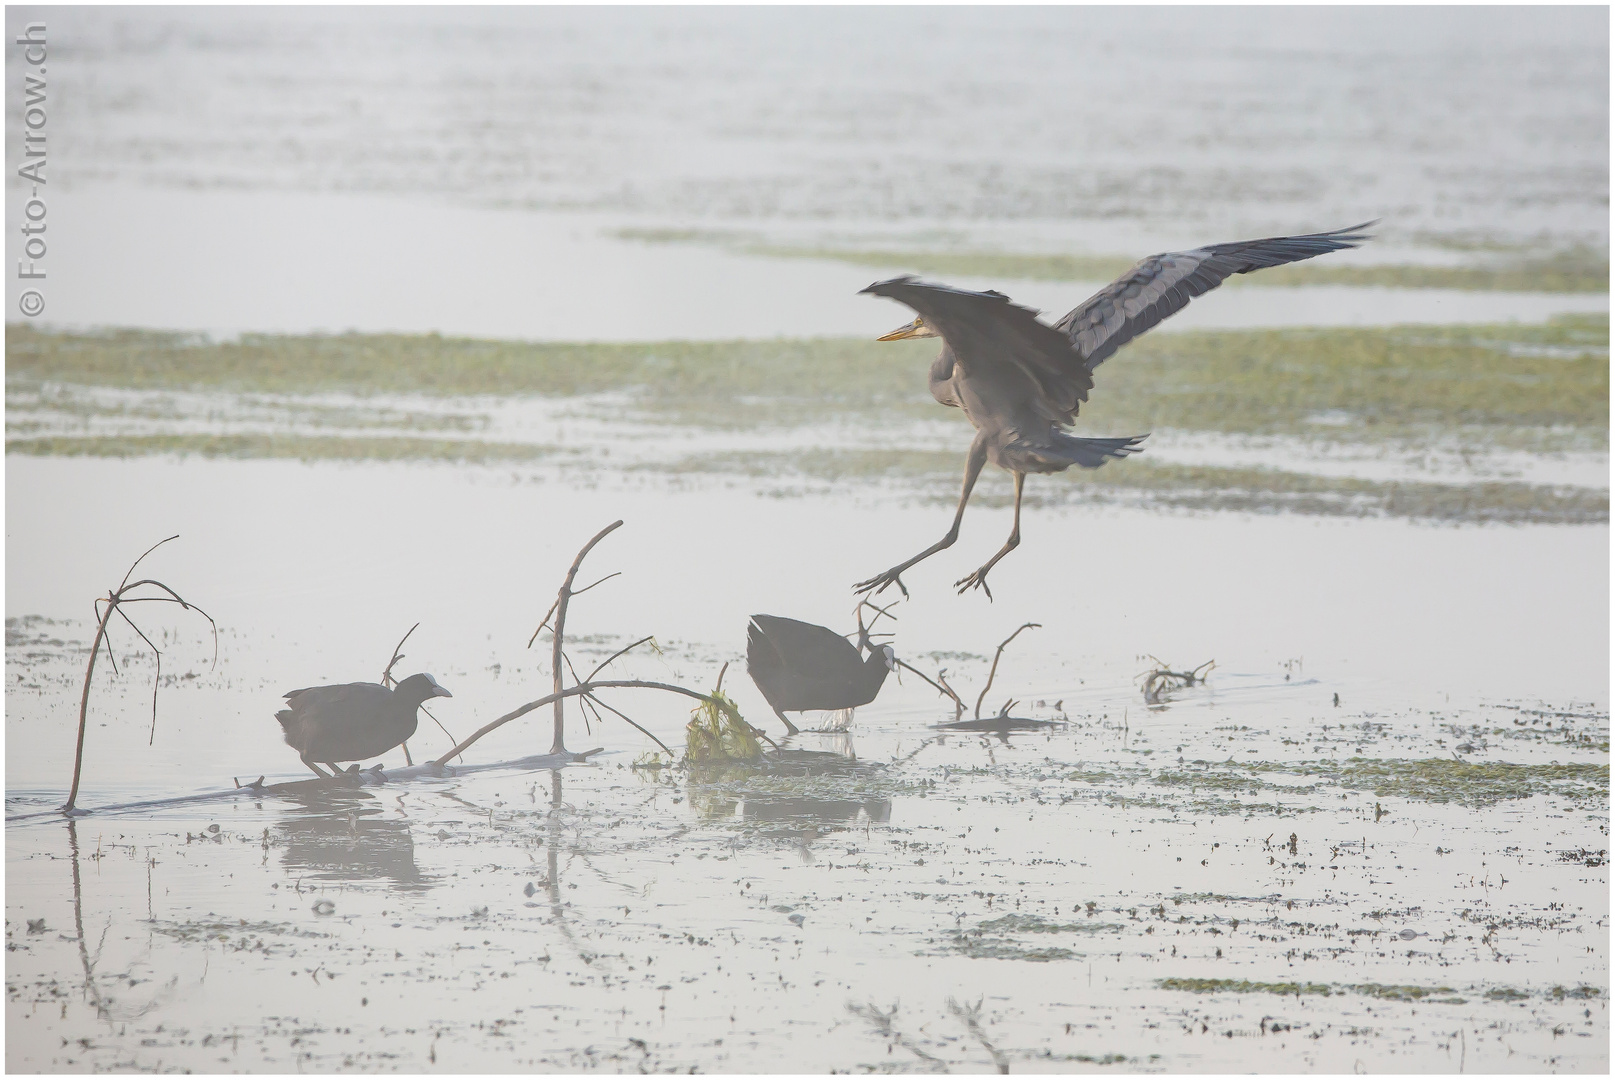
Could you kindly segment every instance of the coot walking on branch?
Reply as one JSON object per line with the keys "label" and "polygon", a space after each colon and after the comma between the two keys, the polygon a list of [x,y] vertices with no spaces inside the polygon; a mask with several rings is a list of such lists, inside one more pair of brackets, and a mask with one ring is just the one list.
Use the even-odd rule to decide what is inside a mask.
{"label": "coot walking on branch", "polygon": [[285,733],[285,741],[299,753],[304,763],[320,777],[327,776],[315,762],[323,763],[335,773],[340,772],[335,762],[362,760],[378,756],[411,738],[417,727],[419,706],[433,697],[453,697],[431,674],[419,673],[403,679],[392,689],[377,683],[353,683],[298,689],[284,695],[290,707],[275,714]]}
{"label": "coot walking on branch", "polygon": [[[752,679],[792,735],[800,730],[784,715],[784,711],[843,710],[873,702],[889,672],[896,669],[895,653],[890,645],[874,645],[861,624],[858,647],[827,627],[778,616],[755,614],[748,628],[747,668]],[[860,650],[867,650],[868,657],[860,657]]]}

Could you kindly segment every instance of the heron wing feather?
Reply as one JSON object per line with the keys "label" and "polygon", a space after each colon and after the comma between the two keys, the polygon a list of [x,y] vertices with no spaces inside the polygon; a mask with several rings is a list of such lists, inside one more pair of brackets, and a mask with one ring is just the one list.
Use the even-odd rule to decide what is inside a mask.
{"label": "heron wing feather", "polygon": [[1356,247],[1370,238],[1362,231],[1375,223],[1368,222],[1345,230],[1211,245],[1185,252],[1164,253],[1148,257],[1057,322],[1055,328],[1065,333],[1092,370],[1127,343],[1183,308],[1194,298],[1218,287],[1229,276],[1307,259],[1333,251]]}

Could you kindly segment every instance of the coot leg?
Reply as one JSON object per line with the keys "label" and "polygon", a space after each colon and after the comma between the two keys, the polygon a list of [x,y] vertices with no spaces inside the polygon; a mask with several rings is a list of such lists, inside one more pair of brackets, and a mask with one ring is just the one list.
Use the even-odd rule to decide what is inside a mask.
{"label": "coot leg", "polygon": [[332,778],[322,770],[311,760],[306,756],[302,756],[303,763],[307,766],[319,777],[323,779]]}
{"label": "coot leg", "polygon": [[779,709],[775,708],[776,715],[786,726],[788,735],[795,735],[801,732]]}

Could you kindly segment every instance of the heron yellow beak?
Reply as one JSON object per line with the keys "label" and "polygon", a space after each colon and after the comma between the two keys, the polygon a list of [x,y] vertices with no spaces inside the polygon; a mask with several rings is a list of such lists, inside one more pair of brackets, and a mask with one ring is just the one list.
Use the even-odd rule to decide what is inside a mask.
{"label": "heron yellow beak", "polygon": [[922,317],[916,317],[912,322],[902,327],[876,339],[878,341],[893,341],[921,337],[931,337],[937,335],[923,321]]}

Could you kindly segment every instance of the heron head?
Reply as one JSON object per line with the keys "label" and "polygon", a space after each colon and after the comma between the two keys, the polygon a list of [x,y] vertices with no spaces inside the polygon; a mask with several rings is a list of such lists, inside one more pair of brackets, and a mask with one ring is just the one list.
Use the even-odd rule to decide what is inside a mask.
{"label": "heron head", "polygon": [[924,322],[923,318],[917,316],[912,322],[875,340],[880,341],[891,341],[915,338],[932,338],[940,336],[936,331]]}

